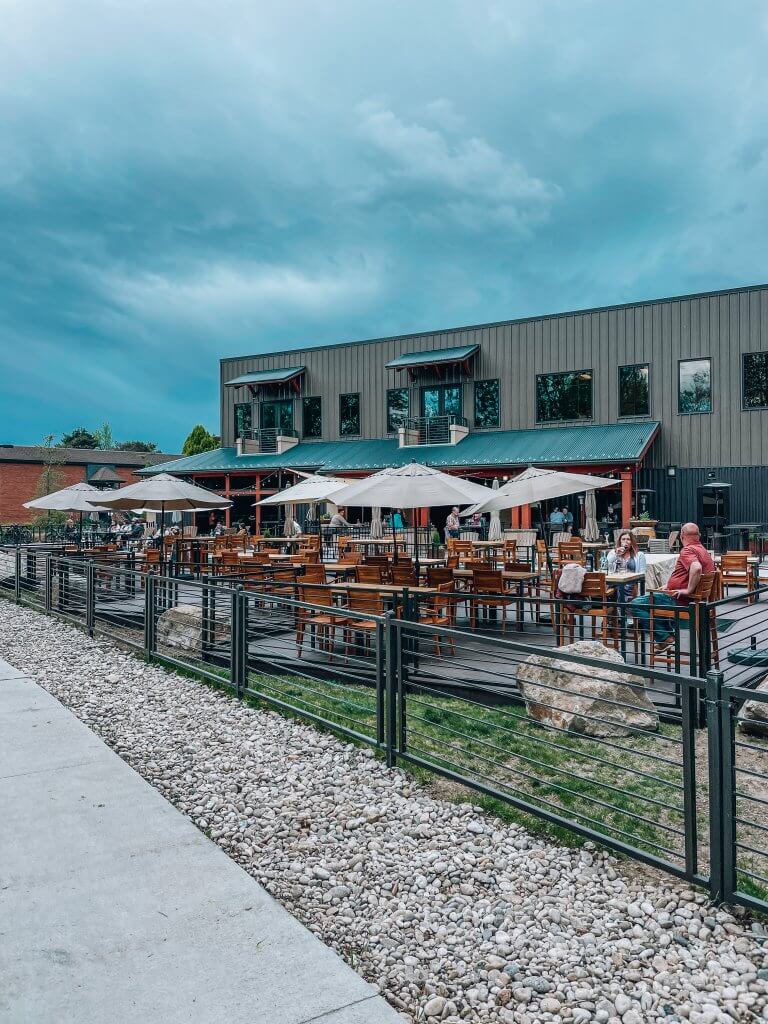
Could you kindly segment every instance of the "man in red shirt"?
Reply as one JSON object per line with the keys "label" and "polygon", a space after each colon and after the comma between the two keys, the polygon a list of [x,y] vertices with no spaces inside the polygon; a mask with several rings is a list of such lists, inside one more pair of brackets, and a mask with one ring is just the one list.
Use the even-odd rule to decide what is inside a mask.
{"label": "man in red shirt", "polygon": [[[702,574],[714,572],[715,568],[714,563],[709,553],[701,544],[699,527],[694,523],[687,523],[682,527],[680,536],[682,547],[671,576],[662,590],[654,592],[653,597],[654,606],[668,607],[683,606],[688,604],[700,581]],[[673,644],[674,619],[655,619],[654,624],[654,638],[657,650],[662,650]],[[630,604],[631,612],[643,629],[650,619],[650,595],[643,595],[634,599]]]}

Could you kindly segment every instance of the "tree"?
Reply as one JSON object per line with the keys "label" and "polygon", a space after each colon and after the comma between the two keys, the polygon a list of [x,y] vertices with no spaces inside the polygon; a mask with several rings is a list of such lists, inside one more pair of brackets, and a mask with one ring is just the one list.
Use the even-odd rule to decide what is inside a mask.
{"label": "tree", "polygon": [[219,438],[210,433],[201,425],[196,425],[192,430],[184,443],[182,450],[183,454],[189,456],[212,450],[217,448],[219,444]]}
{"label": "tree", "polygon": [[[65,459],[55,442],[55,434],[49,434],[44,437],[42,442],[38,449],[43,468],[36,484],[33,498],[40,498],[63,488],[65,484],[64,474],[62,469]],[[66,514],[58,511],[46,511],[32,521],[36,525],[51,525],[55,523],[63,523],[66,519]]]}
{"label": "tree", "polygon": [[93,433],[97,439],[98,443],[97,447],[103,450],[110,450],[114,449],[114,439],[112,429],[109,423],[105,421],[100,428]]}
{"label": "tree", "polygon": [[100,447],[98,436],[90,431],[83,427],[78,427],[69,433],[63,435],[61,439],[58,443],[58,447],[86,449],[96,449]]}
{"label": "tree", "polygon": [[125,441],[114,444],[114,449],[120,451],[143,452],[157,452],[158,448],[155,443],[142,441]]}

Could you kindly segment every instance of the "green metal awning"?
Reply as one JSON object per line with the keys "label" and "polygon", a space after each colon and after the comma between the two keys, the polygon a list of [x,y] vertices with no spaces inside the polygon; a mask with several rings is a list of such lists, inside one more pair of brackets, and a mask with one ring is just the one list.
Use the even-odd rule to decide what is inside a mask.
{"label": "green metal awning", "polygon": [[280,368],[249,373],[225,382],[224,387],[238,387],[247,385],[258,386],[263,384],[284,383],[302,375],[305,371],[305,366],[298,367]]}
{"label": "green metal awning", "polygon": [[385,367],[400,370],[405,369],[412,370],[420,367],[442,365],[465,362],[471,358],[478,352],[480,347],[478,344],[470,345],[445,349],[426,351],[402,355],[387,363]]}
{"label": "green metal awning", "polygon": [[457,445],[424,445],[399,448],[397,440],[392,438],[323,442],[301,442],[280,454],[270,453],[237,456],[235,448],[223,448],[141,470],[142,475],[163,472],[175,474],[218,473],[280,469],[329,472],[336,474],[355,471],[370,472],[390,466],[399,466],[414,460],[441,469],[455,469],[470,473],[475,469],[522,468],[531,464],[541,466],[622,467],[639,463],[659,431],[659,422],[633,422],[624,423],[551,427],[510,431],[487,431],[470,434]]}

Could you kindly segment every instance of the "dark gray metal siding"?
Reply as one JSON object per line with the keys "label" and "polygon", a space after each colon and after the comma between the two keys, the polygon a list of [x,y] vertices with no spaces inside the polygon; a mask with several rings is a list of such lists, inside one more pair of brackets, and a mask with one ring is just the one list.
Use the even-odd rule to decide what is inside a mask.
{"label": "dark gray metal siding", "polygon": [[638,476],[638,487],[648,487],[656,492],[648,498],[648,506],[655,518],[664,521],[695,521],[698,514],[698,501],[697,488],[710,480],[709,473],[714,473],[717,480],[731,483],[729,521],[733,523],[749,522],[768,523],[768,507],[764,498],[768,492],[768,466],[729,468],[714,467],[687,469],[677,468],[674,479],[669,477],[665,468],[650,468],[641,470]]}
{"label": "dark gray metal siding", "polygon": [[[406,373],[385,369],[385,363],[404,353],[478,343],[482,348],[475,360],[473,379],[499,378],[501,382],[501,429],[535,427],[535,378],[538,373],[586,369],[594,371],[594,423],[618,421],[618,366],[634,363],[650,362],[651,418],[662,421],[662,432],[650,455],[654,465],[709,466],[743,466],[763,464],[768,446],[768,411],[742,411],[741,353],[768,349],[768,286],[749,288],[473,327],[251,357],[227,359],[222,362],[222,381],[256,370],[301,364],[307,367],[302,394],[323,397],[323,440],[338,440],[338,402],[340,393],[360,391],[363,438],[386,436],[386,389],[407,383]],[[713,413],[681,417],[677,411],[678,360],[704,356],[712,359]],[[222,443],[233,445],[233,389],[222,389]],[[472,424],[472,380],[465,385],[464,412]]]}

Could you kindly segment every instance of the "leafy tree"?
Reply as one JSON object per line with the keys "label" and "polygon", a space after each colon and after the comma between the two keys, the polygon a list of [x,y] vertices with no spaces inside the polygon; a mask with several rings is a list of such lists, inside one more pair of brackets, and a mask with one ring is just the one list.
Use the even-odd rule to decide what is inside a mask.
{"label": "leafy tree", "polygon": [[144,452],[157,452],[158,448],[155,443],[142,441],[125,441],[114,444],[114,449],[119,451]]}
{"label": "leafy tree", "polygon": [[[62,467],[64,463],[64,456],[55,442],[55,434],[49,434],[44,437],[38,449],[43,468],[37,481],[33,497],[38,499],[63,488],[65,484],[65,479]],[[58,511],[45,511],[32,520],[33,525],[47,525],[60,524],[66,521],[66,514]]]}
{"label": "leafy tree", "polygon": [[88,449],[96,449],[100,447],[98,436],[90,431],[83,427],[78,427],[69,433],[63,435],[61,439],[58,443],[58,447]]}
{"label": "leafy tree", "polygon": [[97,447],[103,450],[109,450],[114,449],[114,439],[112,429],[109,423],[105,421],[100,428],[93,433],[97,439],[98,443]]}
{"label": "leafy tree", "polygon": [[203,426],[198,424],[194,427],[185,441],[182,450],[183,454],[189,456],[194,455],[217,448],[219,444],[219,438],[207,431]]}

